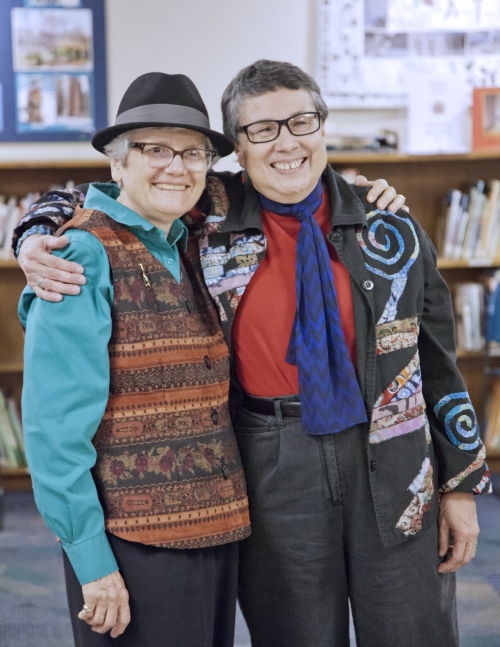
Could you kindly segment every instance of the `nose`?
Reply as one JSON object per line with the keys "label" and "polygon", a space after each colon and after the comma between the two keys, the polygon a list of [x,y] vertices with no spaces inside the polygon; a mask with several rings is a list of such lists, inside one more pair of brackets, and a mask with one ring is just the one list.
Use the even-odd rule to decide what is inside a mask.
{"label": "nose", "polygon": [[175,154],[171,161],[164,169],[164,171],[170,174],[177,175],[183,175],[186,171],[186,167],[185,169],[184,163],[180,154]]}
{"label": "nose", "polygon": [[298,147],[299,143],[297,139],[288,129],[285,125],[283,125],[279,136],[276,140],[276,145],[280,150],[285,151],[291,151]]}

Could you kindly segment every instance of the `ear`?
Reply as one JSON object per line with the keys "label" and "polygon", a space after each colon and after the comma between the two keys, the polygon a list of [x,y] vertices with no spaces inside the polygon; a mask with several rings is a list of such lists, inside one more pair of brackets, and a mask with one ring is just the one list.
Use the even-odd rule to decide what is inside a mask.
{"label": "ear", "polygon": [[242,168],[245,169],[246,167],[245,157],[244,152],[243,152],[239,143],[235,143],[235,149],[234,151],[237,157],[239,163]]}
{"label": "ear", "polygon": [[121,182],[122,178],[122,171],[123,165],[121,161],[115,158],[110,158],[110,164],[111,174],[112,178],[117,184]]}

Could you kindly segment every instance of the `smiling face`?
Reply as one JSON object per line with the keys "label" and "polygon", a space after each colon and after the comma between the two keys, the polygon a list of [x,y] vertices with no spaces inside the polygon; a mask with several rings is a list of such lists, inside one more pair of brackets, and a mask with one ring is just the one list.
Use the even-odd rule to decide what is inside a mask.
{"label": "smiling face", "polygon": [[[269,199],[286,204],[291,204],[301,201],[312,192],[325,168],[327,161],[327,157],[323,126],[317,131],[311,134],[299,137],[292,135],[286,126],[282,126],[280,135],[274,141],[256,144],[249,142],[245,133],[240,133],[240,140],[236,147],[236,151],[240,165],[246,170],[255,188]],[[243,102],[240,113],[240,125],[246,125],[257,121],[285,119],[300,113],[317,111],[308,89],[290,90],[284,88],[255,97],[246,98]]]}
{"label": "smiling face", "polygon": [[[125,165],[115,158],[111,160],[112,179],[123,184],[119,201],[167,233],[173,221],[186,213],[196,205],[205,187],[206,171],[191,171],[186,169],[180,156],[176,155],[167,168],[153,168],[148,165],[146,155],[141,154],[140,149],[132,149],[128,151]],[[178,151],[192,148],[207,148],[207,139],[203,134],[187,129],[171,131],[163,129],[149,129],[141,134],[140,130],[131,132],[130,141],[164,144]]]}

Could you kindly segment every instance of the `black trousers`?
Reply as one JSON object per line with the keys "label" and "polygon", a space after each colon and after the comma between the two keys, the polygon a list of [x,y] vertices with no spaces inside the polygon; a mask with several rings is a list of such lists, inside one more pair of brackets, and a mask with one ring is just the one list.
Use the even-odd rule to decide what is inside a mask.
{"label": "black trousers", "polygon": [[253,535],[240,543],[239,601],[250,631],[253,647],[349,647],[349,602],[352,609],[358,647],[458,647],[454,574],[437,574],[439,562],[436,526],[402,544],[386,548],[381,545],[370,490],[363,428],[357,427],[328,436],[309,436],[303,431],[299,418],[281,418],[281,411],[269,417],[243,410],[238,415],[235,427],[247,479]]}
{"label": "black trousers", "polygon": [[108,533],[109,539],[130,596],[131,621],[123,635],[113,640],[108,633],[103,635],[93,632],[90,626],[76,616],[83,606],[82,589],[67,557],[63,551],[68,602],[76,647],[233,647],[235,622],[238,560],[238,542],[209,548],[182,550],[159,548],[123,540]]}

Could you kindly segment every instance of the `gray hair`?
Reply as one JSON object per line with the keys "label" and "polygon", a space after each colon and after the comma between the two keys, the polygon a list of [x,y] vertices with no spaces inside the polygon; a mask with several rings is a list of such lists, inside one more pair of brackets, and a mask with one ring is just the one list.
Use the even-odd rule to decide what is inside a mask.
{"label": "gray hair", "polygon": [[[146,134],[151,131],[156,130],[168,131],[172,132],[186,129],[185,128],[164,126],[166,127],[147,127],[128,131],[119,135],[104,147],[104,154],[111,159],[116,159],[126,166],[126,161],[129,150],[128,145],[131,139],[132,135],[136,135],[137,133]],[[213,149],[212,143],[208,137],[206,137],[207,148]],[[214,159],[214,165],[219,158],[217,155]]]}
{"label": "gray hair", "polygon": [[320,114],[321,122],[325,121],[328,115],[328,109],[322,96],[318,85],[312,77],[301,69],[291,63],[261,59],[251,65],[244,68],[236,75],[224,91],[221,102],[224,134],[234,142],[239,142],[238,129],[240,125],[239,121],[241,106],[246,97],[254,97],[281,89],[297,90],[304,89],[309,91],[316,109]]}

